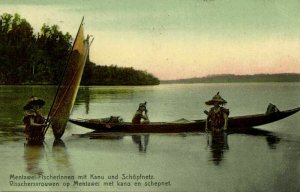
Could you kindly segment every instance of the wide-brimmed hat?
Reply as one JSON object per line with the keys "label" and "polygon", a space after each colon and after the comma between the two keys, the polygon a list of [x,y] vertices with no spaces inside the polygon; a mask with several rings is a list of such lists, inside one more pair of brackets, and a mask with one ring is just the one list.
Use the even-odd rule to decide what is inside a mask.
{"label": "wide-brimmed hat", "polygon": [[214,96],[213,97],[211,100],[205,102],[205,104],[210,105],[214,105],[214,103],[225,104],[228,102],[222,98],[219,94],[219,92]]}
{"label": "wide-brimmed hat", "polygon": [[45,102],[45,101],[37,97],[32,96],[27,102],[25,106],[22,108],[25,110],[29,110],[33,108],[33,106],[37,106],[41,107],[44,106]]}

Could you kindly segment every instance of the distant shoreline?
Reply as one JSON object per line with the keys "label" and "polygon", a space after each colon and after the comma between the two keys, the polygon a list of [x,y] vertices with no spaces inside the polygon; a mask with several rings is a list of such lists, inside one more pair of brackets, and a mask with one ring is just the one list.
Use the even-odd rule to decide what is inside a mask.
{"label": "distant shoreline", "polygon": [[172,84],[181,83],[185,84],[200,83],[250,83],[254,82],[258,83],[273,82],[300,82],[300,74],[296,73],[279,73],[277,74],[264,74],[244,75],[225,74],[217,75],[211,75],[203,77],[197,77],[184,79],[170,80],[160,80],[161,84]]}
{"label": "distant shoreline", "polygon": [[[300,74],[296,73],[280,73],[278,74],[265,74],[243,75],[226,74],[216,75],[211,75],[203,77],[199,77],[183,79],[171,80],[160,80],[160,84],[182,84],[205,83],[266,83],[271,82],[275,83],[294,82],[300,82]],[[29,83],[7,84],[1,84],[0,82],[0,86],[3,85],[11,85],[22,86],[22,85],[26,86],[30,85],[43,86],[57,86],[57,84],[50,83],[46,82],[34,82],[33,83]],[[146,85],[138,84],[126,84],[128,85],[120,84],[112,84],[114,85],[106,84],[81,84],[81,86],[155,86],[155,84],[144,84]]]}

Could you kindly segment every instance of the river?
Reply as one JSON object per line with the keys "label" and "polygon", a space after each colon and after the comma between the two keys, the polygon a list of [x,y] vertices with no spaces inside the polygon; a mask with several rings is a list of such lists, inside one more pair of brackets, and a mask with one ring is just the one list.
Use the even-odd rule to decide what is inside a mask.
{"label": "river", "polygon": [[[61,142],[54,142],[54,138],[50,129],[47,133],[44,145],[40,147],[32,147],[24,146],[23,128],[22,121],[23,114],[22,107],[30,96],[35,95],[45,100],[44,113],[48,113],[57,88],[50,86],[0,86],[0,101],[2,109],[0,113],[0,147],[2,154],[0,158],[1,164],[0,191],[214,191],[265,191],[300,191],[300,112],[280,121],[255,128],[269,132],[266,134],[255,135],[247,134],[225,134],[220,137],[221,142],[217,142],[209,135],[205,133],[179,134],[168,134],[110,135],[109,137],[91,138],[88,134],[91,130],[69,123]],[[292,109],[300,106],[300,83],[233,83],[229,84],[165,84],[157,86],[116,86],[102,86],[80,87],[71,117],[76,118],[102,118],[112,116],[120,116],[125,121],[130,121],[136,110],[139,103],[147,101],[148,112],[150,121],[171,121],[183,118],[188,119],[202,119],[207,116],[202,111],[210,109],[204,102],[211,99],[218,91],[228,103],[225,107],[230,109],[230,116],[234,116],[264,113],[269,103],[275,104],[280,110]]]}

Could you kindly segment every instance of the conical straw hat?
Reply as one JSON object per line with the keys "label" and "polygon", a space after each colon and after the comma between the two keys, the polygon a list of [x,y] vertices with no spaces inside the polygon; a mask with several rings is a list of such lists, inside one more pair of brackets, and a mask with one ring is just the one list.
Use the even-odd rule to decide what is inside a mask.
{"label": "conical straw hat", "polygon": [[214,105],[215,102],[216,104],[216,102],[220,104],[225,104],[228,102],[222,98],[219,94],[219,92],[214,96],[213,97],[211,100],[205,102],[205,104],[210,105]]}

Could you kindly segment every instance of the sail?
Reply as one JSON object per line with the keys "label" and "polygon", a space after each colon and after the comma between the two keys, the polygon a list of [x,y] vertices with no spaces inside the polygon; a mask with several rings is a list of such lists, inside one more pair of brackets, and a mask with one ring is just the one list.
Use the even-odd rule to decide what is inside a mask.
{"label": "sail", "polygon": [[72,110],[73,104],[74,104],[79,87],[82,75],[86,61],[88,53],[88,47],[89,49],[88,41],[84,37],[83,22],[81,22],[72,50],[69,56],[68,62],[65,69],[60,86],[58,88],[53,104],[49,113],[50,120],[54,136],[57,139],[61,138],[64,133],[65,129],[67,123]]}

